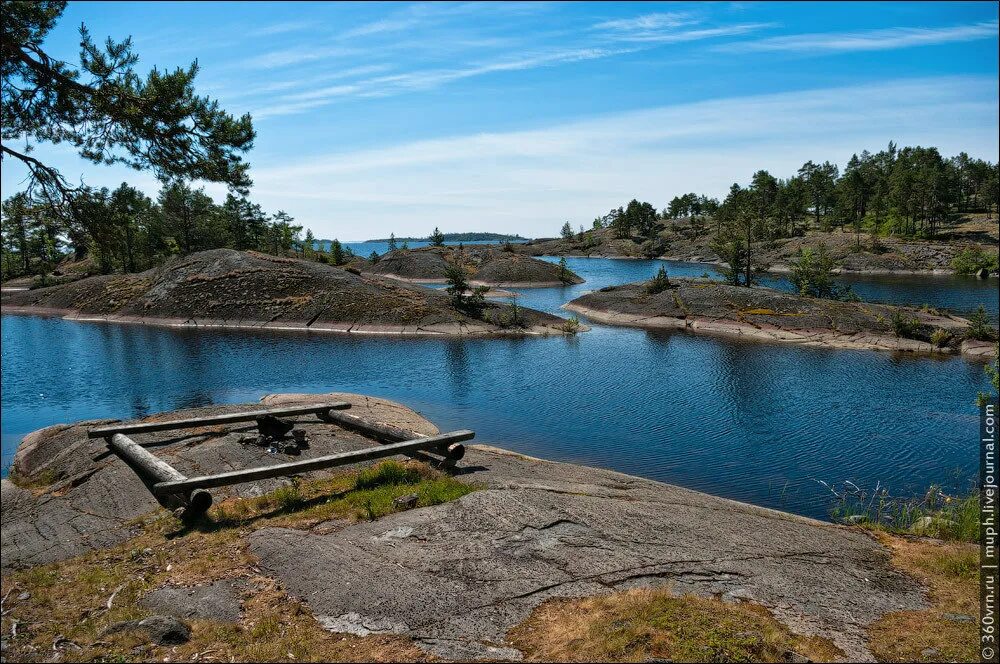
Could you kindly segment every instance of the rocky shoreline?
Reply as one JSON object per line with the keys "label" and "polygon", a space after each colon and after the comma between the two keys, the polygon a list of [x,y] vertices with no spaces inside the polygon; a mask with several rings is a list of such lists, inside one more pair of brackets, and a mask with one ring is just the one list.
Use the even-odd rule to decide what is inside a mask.
{"label": "rocky shoreline", "polygon": [[[845,274],[901,275],[928,275],[955,274],[951,263],[961,251],[971,249],[996,257],[1000,229],[995,221],[986,219],[969,219],[950,231],[950,235],[938,240],[922,240],[893,237],[880,237],[876,248],[867,234],[859,238],[852,232],[809,230],[805,235],[758,243],[757,257],[775,272],[787,271],[802,249],[824,246],[835,263],[835,271]],[[662,220],[655,241],[643,238],[620,238],[609,228],[589,230],[572,238],[539,239],[515,246],[514,251],[532,256],[546,255],[583,257],[659,259],[713,265],[720,265],[720,260],[711,247],[716,233],[709,221],[695,229],[688,219]]]}
{"label": "rocky shoreline", "polygon": [[[673,279],[670,287],[658,293],[650,293],[645,282],[605,288],[582,296],[566,304],[564,308],[600,323],[651,329],[675,329],[754,340],[845,349],[899,351],[930,354],[947,354],[957,352],[970,359],[991,359],[994,354],[994,342],[963,338],[970,322],[963,318],[905,307],[865,303],[843,302],[800,296],[762,287],[737,287],[701,279]],[[898,329],[893,317],[903,317],[906,331]]]}
{"label": "rocky shoreline", "polygon": [[431,246],[414,249],[398,249],[379,257],[378,261],[358,260],[352,264],[361,271],[416,283],[446,283],[447,270],[451,266],[461,266],[471,285],[495,288],[519,288],[552,287],[584,283],[583,279],[569,270],[563,270],[557,265],[518,253],[511,246],[510,250],[484,245],[472,245],[461,248],[454,246]]}
{"label": "rocky shoreline", "polygon": [[509,305],[487,302],[476,312],[458,309],[446,294],[375,275],[367,275],[323,264],[222,249],[193,254],[140,274],[91,277],[59,286],[3,293],[1,310],[5,314],[55,315],[72,320],[190,328],[218,328],[313,331],[337,333],[423,336],[559,335],[584,329],[575,326],[572,331],[563,318],[521,307],[515,316]]}
{"label": "rocky shoreline", "polygon": [[[26,437],[16,455],[11,479],[2,480],[2,557],[6,588],[21,570],[72,559],[85,568],[87,557],[122,548],[124,559],[158,580],[139,594],[130,624],[140,625],[157,611],[187,620],[215,602],[223,605],[207,622],[194,619],[188,628],[191,639],[217,627],[219,620],[254,622],[255,588],[280,588],[329,631],[366,638],[401,637],[429,655],[451,659],[520,659],[521,653],[507,635],[546,600],[608,594],[641,587],[669,587],[675,592],[759,605],[795,633],[828,640],[849,661],[871,661],[864,629],[890,612],[919,609],[926,604],[918,584],[894,568],[885,547],[865,532],[762,508],[610,471],[531,458],[487,446],[472,445],[455,476],[479,489],[455,501],[356,522],[334,519],[297,525],[292,514],[280,526],[258,525],[234,541],[216,528],[177,533],[158,557],[129,554],[128,542],[142,534],[142,516],[160,509],[135,474],[96,440],[87,440],[85,430],[109,419],[48,427]],[[215,427],[138,435],[136,439],[186,474],[281,462],[262,449],[239,442],[247,427]],[[360,395],[274,395],[261,400],[268,405],[349,400],[355,415],[431,435],[435,426],[403,405]],[[296,422],[311,443],[303,458],[376,444],[349,431],[302,416]],[[171,561],[188,538],[210,547],[213,536],[234,549],[222,572]],[[216,491],[222,504],[289,485],[284,480],[263,480]],[[231,412],[254,404],[208,407],[149,416],[153,420]],[[107,633],[110,611],[89,613],[94,633]],[[110,608],[110,587],[93,600]]]}

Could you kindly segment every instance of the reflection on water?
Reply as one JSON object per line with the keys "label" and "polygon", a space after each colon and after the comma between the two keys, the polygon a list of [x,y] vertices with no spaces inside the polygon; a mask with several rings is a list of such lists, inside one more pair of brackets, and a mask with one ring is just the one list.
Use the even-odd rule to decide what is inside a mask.
{"label": "reflection on water", "polygon": [[[80,323],[34,317],[2,317],[2,435],[5,466],[23,435],[44,425],[87,418],[126,417],[210,403],[252,401],[269,392],[357,391],[399,400],[424,413],[443,428],[475,428],[478,439],[536,456],[601,466],[821,518],[826,515],[828,493],[814,480],[888,483],[894,493],[921,493],[930,482],[966,488],[977,467],[975,393],[988,387],[980,363],[869,352],[799,348],[692,335],[599,326],[575,338],[456,340],[375,338],[311,333],[250,333],[243,331],[191,331]],[[652,276],[659,262],[569,259],[570,267],[590,281],[576,287],[521,290],[523,305],[559,312],[561,304],[589,289]],[[985,291],[973,280],[960,291],[938,287],[950,301],[972,301]],[[669,264],[670,273],[700,275],[706,268]]]}

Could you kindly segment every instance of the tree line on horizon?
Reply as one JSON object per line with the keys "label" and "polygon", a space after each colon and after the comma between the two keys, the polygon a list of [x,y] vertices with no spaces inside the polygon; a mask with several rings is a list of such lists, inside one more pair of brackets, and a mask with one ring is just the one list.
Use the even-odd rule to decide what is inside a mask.
{"label": "tree line on horizon", "polygon": [[155,200],[125,182],[114,190],[90,188],[76,192],[71,203],[55,203],[41,196],[20,192],[3,201],[0,228],[2,255],[0,270],[4,279],[50,272],[66,258],[81,260],[89,257],[93,262],[93,270],[101,274],[142,271],[159,264],[171,256],[218,248],[253,250],[276,255],[294,254],[340,264],[349,258],[347,248],[325,252],[316,248],[311,230],[302,237],[303,227],[284,211],[269,214],[245,196],[229,193],[222,204],[218,204],[201,189],[195,189],[186,183],[178,181],[163,185]]}
{"label": "tree line on horizon", "polygon": [[[853,155],[842,172],[836,164],[807,162],[792,176],[781,180],[764,169],[754,173],[748,185],[734,183],[723,200],[693,193],[674,196],[660,213],[651,203],[634,200],[593,220],[592,230],[611,228],[617,238],[646,242],[649,256],[663,255],[667,243],[660,233],[667,221],[687,219],[695,236],[715,231],[712,249],[731,267],[730,282],[752,284],[756,273],[765,267],[759,263],[756,244],[801,235],[810,229],[828,231],[837,228],[855,233],[857,251],[862,249],[862,234],[870,235],[872,252],[880,250],[878,237],[889,236],[930,239],[964,213],[985,212],[989,219],[1000,202],[1000,171],[997,164],[962,154],[944,159],[936,147],[898,147],[890,141],[886,149],[874,154],[866,151]],[[561,229],[562,238],[596,242],[581,226],[577,233],[567,221]]]}

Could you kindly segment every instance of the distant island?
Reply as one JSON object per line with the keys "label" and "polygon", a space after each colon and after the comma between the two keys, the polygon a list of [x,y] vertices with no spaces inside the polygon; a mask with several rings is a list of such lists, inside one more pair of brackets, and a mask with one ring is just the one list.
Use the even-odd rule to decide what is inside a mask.
{"label": "distant island", "polygon": [[[511,241],[526,241],[530,239],[517,235],[512,235],[484,232],[469,232],[465,233],[443,233],[444,242],[477,242],[494,241],[498,242]],[[395,238],[396,242],[416,242],[431,241],[431,237],[401,237]],[[389,242],[390,238],[375,239],[367,240],[367,242]]]}

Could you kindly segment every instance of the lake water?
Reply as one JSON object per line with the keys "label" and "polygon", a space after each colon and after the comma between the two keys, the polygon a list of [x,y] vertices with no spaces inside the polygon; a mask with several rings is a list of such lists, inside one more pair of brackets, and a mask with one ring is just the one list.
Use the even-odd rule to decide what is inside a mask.
{"label": "lake water", "polygon": [[[269,392],[354,391],[398,400],[420,411],[444,429],[473,428],[478,440],[540,457],[606,467],[736,499],[822,518],[828,514],[829,494],[816,480],[889,485],[893,494],[921,494],[933,482],[952,490],[967,490],[978,469],[976,392],[989,387],[981,364],[954,358],[911,357],[880,352],[813,349],[740,341],[676,332],[654,332],[594,325],[593,331],[570,338],[479,339],[463,340],[376,338],[314,333],[180,330],[69,322],[54,318],[3,316],[2,325],[2,435],[4,468],[24,434],[48,424],[103,417],[132,417],[158,411],[216,403],[252,401]],[[972,310],[981,302],[997,315],[997,282],[949,277],[914,279],[851,279],[856,291],[866,298]],[[561,314],[560,305],[590,289],[652,277],[661,262],[568,258],[569,267],[589,281],[575,287],[521,290],[520,304]],[[668,262],[671,275],[702,275],[706,266]]]}

